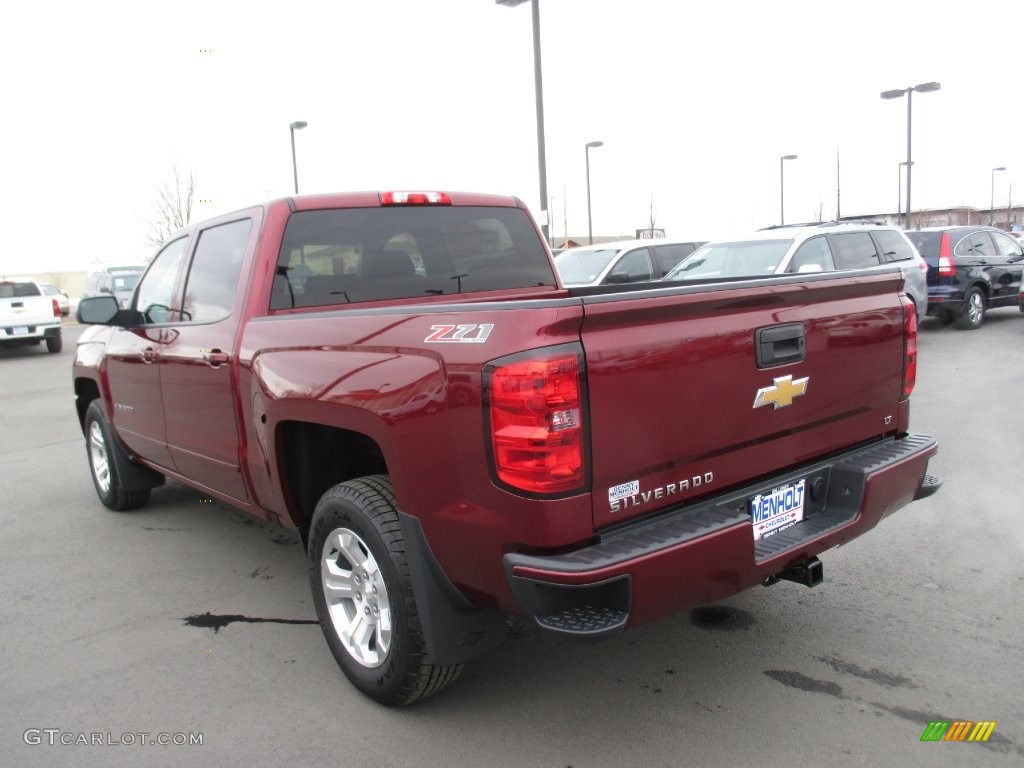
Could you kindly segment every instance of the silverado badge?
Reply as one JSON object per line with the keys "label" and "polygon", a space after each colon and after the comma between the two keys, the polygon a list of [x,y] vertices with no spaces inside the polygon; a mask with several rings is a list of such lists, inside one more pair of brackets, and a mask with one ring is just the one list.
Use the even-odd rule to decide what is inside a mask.
{"label": "silverado badge", "polygon": [[795,398],[805,394],[808,386],[809,376],[793,381],[792,374],[787,376],[773,379],[773,386],[760,388],[754,398],[753,408],[758,408],[772,404],[774,409],[790,406]]}

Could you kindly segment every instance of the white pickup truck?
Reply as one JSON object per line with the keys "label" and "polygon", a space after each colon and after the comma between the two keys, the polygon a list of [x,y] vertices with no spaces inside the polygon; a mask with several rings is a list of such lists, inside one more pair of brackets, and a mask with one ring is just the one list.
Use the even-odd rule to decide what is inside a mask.
{"label": "white pickup truck", "polygon": [[0,281],[0,346],[31,344],[37,345],[45,339],[48,352],[57,353],[62,350],[61,317],[60,307],[56,299],[44,295],[39,285],[33,281]]}

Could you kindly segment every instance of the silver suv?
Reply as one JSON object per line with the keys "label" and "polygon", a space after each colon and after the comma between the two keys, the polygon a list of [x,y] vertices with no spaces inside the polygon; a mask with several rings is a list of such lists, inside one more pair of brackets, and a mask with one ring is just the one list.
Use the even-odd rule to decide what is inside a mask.
{"label": "silver suv", "polygon": [[666,281],[745,277],[771,274],[804,273],[865,268],[891,264],[898,266],[906,279],[904,290],[914,302],[920,317],[927,311],[928,292],[926,279],[927,264],[900,228],[870,221],[842,221],[769,227],[741,239],[707,243],[685,259],[665,276]]}

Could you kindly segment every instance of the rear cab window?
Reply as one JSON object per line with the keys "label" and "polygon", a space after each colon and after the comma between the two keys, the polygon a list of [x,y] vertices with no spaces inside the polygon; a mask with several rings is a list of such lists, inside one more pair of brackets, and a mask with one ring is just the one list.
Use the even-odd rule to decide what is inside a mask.
{"label": "rear cab window", "polygon": [[35,283],[29,282],[18,282],[8,281],[6,282],[0,282],[0,298],[23,298],[37,296],[41,296],[42,294],[39,288]]}
{"label": "rear cab window", "polygon": [[554,274],[545,249],[525,211],[518,208],[471,206],[427,206],[336,209],[296,212],[289,217],[279,256],[269,308],[280,309],[459,294],[464,293],[555,285]]}

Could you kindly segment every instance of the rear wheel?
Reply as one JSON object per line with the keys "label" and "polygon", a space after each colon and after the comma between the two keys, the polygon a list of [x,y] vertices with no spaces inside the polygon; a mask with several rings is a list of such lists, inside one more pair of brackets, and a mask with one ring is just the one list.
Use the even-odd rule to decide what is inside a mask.
{"label": "rear wheel", "polygon": [[966,294],[961,311],[956,321],[957,328],[968,330],[974,330],[981,326],[985,319],[986,307],[986,299],[982,290],[976,286],[969,288]]}
{"label": "rear wheel", "polygon": [[62,351],[62,335],[59,333],[55,335],[46,337],[46,345],[49,353],[58,353]]}
{"label": "rear wheel", "polygon": [[95,489],[102,503],[109,508],[116,511],[124,511],[143,506],[149,498],[150,490],[126,490],[118,472],[114,452],[124,452],[115,437],[101,405],[98,400],[94,400],[86,410],[85,425],[88,458]]}
{"label": "rear wheel", "polygon": [[430,661],[423,636],[391,484],[386,476],[372,476],[339,484],[325,493],[317,505],[309,532],[308,563],[315,608],[328,645],[347,679],[364,694],[388,706],[402,706],[437,693],[458,678],[462,665],[440,666]]}

